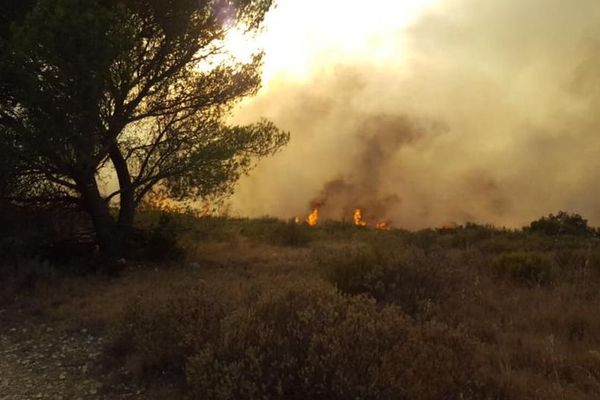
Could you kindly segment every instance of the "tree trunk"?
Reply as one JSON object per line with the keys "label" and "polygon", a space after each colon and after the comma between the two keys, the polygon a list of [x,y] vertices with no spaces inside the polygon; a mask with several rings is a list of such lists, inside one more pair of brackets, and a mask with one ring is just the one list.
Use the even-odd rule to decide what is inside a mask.
{"label": "tree trunk", "polygon": [[110,157],[116,171],[120,189],[120,207],[118,219],[118,233],[120,237],[119,240],[124,243],[126,243],[131,233],[135,215],[135,195],[128,166],[125,159],[115,143],[113,148],[110,153]]}
{"label": "tree trunk", "polygon": [[97,241],[102,255],[109,259],[115,260],[121,257],[124,245],[123,238],[119,231],[120,230],[110,212],[108,205],[100,194],[95,177],[91,176],[84,180],[79,184],[83,199],[85,208],[90,215],[95,229]]}
{"label": "tree trunk", "polygon": [[109,259],[116,260],[123,257],[126,249],[126,244],[129,238],[133,225],[135,213],[135,195],[127,163],[115,143],[109,154],[118,178],[120,193],[120,208],[117,220],[111,215],[109,205],[100,193],[94,172],[80,173],[76,180],[78,188],[82,196],[85,208],[91,217],[95,230],[98,244],[102,255]]}

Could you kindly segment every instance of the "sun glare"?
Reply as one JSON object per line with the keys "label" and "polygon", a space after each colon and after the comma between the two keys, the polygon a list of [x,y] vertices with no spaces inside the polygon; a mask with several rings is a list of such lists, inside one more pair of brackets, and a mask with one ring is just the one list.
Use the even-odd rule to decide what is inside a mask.
{"label": "sun glare", "polygon": [[235,58],[235,60],[246,63],[252,60],[253,55],[261,50],[258,40],[255,38],[246,34],[244,28],[232,28],[228,33],[225,39],[225,48],[227,52]]}
{"label": "sun glare", "polygon": [[306,0],[302,1],[288,0],[280,0],[267,17],[264,31],[254,38],[245,36],[243,29],[232,29],[226,38],[225,44],[228,51],[239,61],[249,61],[254,54],[262,48],[265,52],[265,59],[263,80],[266,85],[275,78],[302,80],[309,77],[314,69],[343,60],[362,59],[367,58],[375,62],[388,60],[399,57],[399,38],[403,30],[428,7],[439,0],[373,0],[369,2],[354,0]]}

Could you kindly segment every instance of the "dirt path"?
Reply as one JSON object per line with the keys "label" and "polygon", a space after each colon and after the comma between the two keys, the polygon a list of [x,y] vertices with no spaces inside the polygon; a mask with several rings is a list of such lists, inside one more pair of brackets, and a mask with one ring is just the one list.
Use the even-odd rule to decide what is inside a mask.
{"label": "dirt path", "polygon": [[[0,310],[0,400],[59,399],[69,400],[86,399],[140,399],[145,398],[143,391],[135,386],[123,383],[117,384],[106,384],[106,378],[102,373],[102,349],[104,338],[85,329],[69,332],[37,321],[25,312],[17,310]],[[128,382],[125,371],[113,371],[113,376],[120,375],[119,379],[110,379],[113,381]]]}

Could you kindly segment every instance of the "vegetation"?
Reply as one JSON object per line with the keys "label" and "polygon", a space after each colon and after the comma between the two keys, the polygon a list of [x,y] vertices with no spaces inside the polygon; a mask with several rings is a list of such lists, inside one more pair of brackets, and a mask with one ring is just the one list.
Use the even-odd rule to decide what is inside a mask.
{"label": "vegetation", "polygon": [[445,296],[445,292],[450,289],[451,282],[447,281],[446,276],[442,276],[444,265],[439,265],[423,251],[415,248],[402,249],[370,247],[363,248],[348,248],[344,251],[317,255],[318,263],[325,269],[327,279],[344,293],[352,295],[366,294],[380,302],[398,305],[405,312],[416,317],[432,300],[440,300]]}
{"label": "vegetation", "polygon": [[496,258],[494,265],[500,276],[508,276],[516,281],[531,285],[546,285],[553,281],[555,273],[555,267],[552,259],[545,254],[541,254],[536,252],[531,252],[527,253],[522,252],[518,253],[513,253],[503,254]]}
{"label": "vegetation", "polygon": [[529,231],[542,233],[548,235],[566,235],[589,236],[594,234],[594,230],[589,227],[587,221],[580,215],[575,213],[571,214],[561,211],[555,215],[551,214],[547,217],[543,217],[531,223],[528,229]]}
{"label": "vegetation", "polygon": [[532,399],[588,399],[600,397],[600,318],[597,310],[600,305],[600,241],[593,236],[565,235],[559,237],[528,231],[497,230],[488,226],[471,225],[440,231],[377,231],[329,222],[313,229],[267,218],[256,220],[213,218],[145,211],[140,216],[136,230],[154,245],[176,250],[176,257],[161,258],[148,255],[134,259],[118,280],[73,276],[61,266],[29,258],[1,268],[3,289],[0,300],[7,308],[13,302],[38,301],[38,313],[50,319],[66,321],[68,328],[92,327],[109,336],[105,362],[113,368],[127,368],[139,382],[167,382],[180,389],[169,398],[245,399]]}
{"label": "vegetation", "polygon": [[[142,200],[156,187],[164,189],[172,200],[194,199],[227,194],[239,177],[253,166],[256,158],[272,154],[287,142],[289,136],[267,121],[245,126],[231,126],[226,123],[227,114],[239,100],[256,92],[260,84],[261,53],[245,64],[229,58],[222,42],[235,24],[251,32],[259,29],[272,0],[145,0],[141,1],[105,0],[11,0],[2,4],[0,42],[0,201],[32,207],[67,205],[85,210],[90,216],[101,252],[113,258],[121,256],[132,226],[136,209]],[[111,212],[111,200],[118,198],[118,213]]]}

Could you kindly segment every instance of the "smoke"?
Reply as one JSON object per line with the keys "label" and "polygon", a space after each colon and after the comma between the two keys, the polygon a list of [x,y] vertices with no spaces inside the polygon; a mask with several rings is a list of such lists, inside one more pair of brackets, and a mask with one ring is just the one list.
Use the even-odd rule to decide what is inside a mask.
{"label": "smoke", "polygon": [[502,226],[521,226],[535,218],[562,209],[579,212],[596,224],[600,223],[600,75],[600,4],[595,0],[579,0],[575,3],[562,0],[442,0],[407,28],[384,38],[394,50],[387,59],[371,57],[328,57],[320,52],[307,79],[273,81],[238,113],[241,121],[266,116],[294,135],[288,148],[276,157],[261,163],[254,173],[242,181],[231,205],[242,215],[304,216],[313,202],[320,202],[325,218],[348,218],[356,206],[366,209],[366,220],[389,219],[398,227],[413,228],[439,226],[450,221],[490,223]]}

